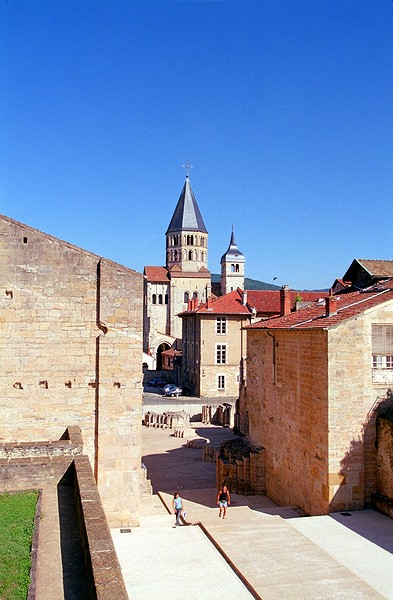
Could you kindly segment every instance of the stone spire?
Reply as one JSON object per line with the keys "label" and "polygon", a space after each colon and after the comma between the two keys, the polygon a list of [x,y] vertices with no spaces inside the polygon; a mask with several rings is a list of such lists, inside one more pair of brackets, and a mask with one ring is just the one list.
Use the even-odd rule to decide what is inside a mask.
{"label": "stone spire", "polygon": [[171,270],[175,267],[182,272],[199,272],[201,268],[207,269],[207,260],[208,234],[187,174],[185,182],[177,204],[168,228],[166,232],[166,261],[167,269]]}
{"label": "stone spire", "polygon": [[185,182],[175,210],[168,228],[166,234],[183,231],[194,231],[207,234],[207,230],[202,217],[187,174]]}
{"label": "stone spire", "polygon": [[235,289],[239,288],[244,289],[244,278],[245,258],[243,253],[238,248],[235,239],[233,225],[231,235],[229,246],[225,254],[221,258],[221,294],[224,295]]}

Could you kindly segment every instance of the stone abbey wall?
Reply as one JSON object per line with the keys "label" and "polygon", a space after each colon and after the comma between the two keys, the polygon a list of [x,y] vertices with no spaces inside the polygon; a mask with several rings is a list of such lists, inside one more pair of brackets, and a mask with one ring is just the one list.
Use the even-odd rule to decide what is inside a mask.
{"label": "stone abbey wall", "polygon": [[388,302],[343,321],[338,326],[325,329],[289,330],[248,330],[247,361],[247,389],[242,391],[236,423],[241,432],[249,436],[253,442],[265,449],[266,494],[281,505],[296,505],[312,516],[336,511],[361,509],[370,505],[377,488],[377,468],[376,419],[378,407],[391,392],[389,382],[374,383],[372,376],[372,324],[393,322],[393,302]]}
{"label": "stone abbey wall", "polygon": [[58,439],[69,424],[81,427],[85,452],[89,457],[110,526],[130,525],[138,522],[140,497],[139,490],[141,454],[142,386],[142,275],[136,272],[0,215],[0,406],[1,416],[0,443],[49,439]]}

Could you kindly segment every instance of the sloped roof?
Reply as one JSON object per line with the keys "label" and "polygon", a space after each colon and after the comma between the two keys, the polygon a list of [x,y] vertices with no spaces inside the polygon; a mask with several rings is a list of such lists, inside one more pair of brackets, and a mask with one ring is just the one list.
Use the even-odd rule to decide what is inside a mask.
{"label": "sloped roof", "polygon": [[[280,290],[247,290],[247,303],[251,308],[255,308],[258,314],[264,314],[268,313],[275,314],[280,314]],[[290,290],[291,307],[294,305],[297,298],[301,298],[301,302],[314,302],[321,298],[325,297],[329,294],[321,291],[315,292]]]}
{"label": "sloped roof", "polygon": [[186,231],[196,231],[204,233],[207,233],[207,231],[198,206],[187,175],[186,180],[173,215],[166,234],[173,232]]}
{"label": "sloped roof", "polygon": [[325,301],[317,302],[312,304],[297,311],[282,317],[274,317],[248,326],[247,329],[327,329],[380,304],[393,299],[393,286],[375,285],[367,289],[334,297],[337,301],[337,313],[326,317],[326,312]]}
{"label": "sloped roof", "polygon": [[393,277],[393,260],[374,260],[356,259],[373,277],[384,278]]}
{"label": "sloped roof", "polygon": [[201,304],[197,307],[191,310],[184,311],[181,315],[186,316],[190,314],[209,314],[232,315],[251,315],[251,310],[242,304],[242,291],[239,287],[238,289],[228,293],[215,299],[211,299],[210,308],[207,303]]}
{"label": "sloped roof", "polygon": [[166,268],[161,266],[144,266],[144,273],[146,277],[149,282],[167,282],[169,278],[168,276],[168,272]]}
{"label": "sloped roof", "polygon": [[393,277],[393,260],[380,260],[358,259],[354,259],[342,278],[345,281],[356,282],[361,272],[368,274],[370,283],[376,279],[381,279]]}

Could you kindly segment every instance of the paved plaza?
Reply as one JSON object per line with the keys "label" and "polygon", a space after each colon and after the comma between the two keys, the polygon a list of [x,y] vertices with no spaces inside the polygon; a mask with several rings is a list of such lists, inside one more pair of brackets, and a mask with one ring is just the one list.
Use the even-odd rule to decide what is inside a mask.
{"label": "paved plaza", "polygon": [[[145,499],[140,528],[132,528],[128,534],[113,529],[113,537],[130,600],[170,599],[220,600],[229,594],[232,599],[261,598],[265,600],[300,599],[393,599],[393,520],[371,510],[316,517],[300,517],[296,507],[279,507],[266,496],[245,497],[233,494],[226,521],[219,518],[216,506],[215,465],[201,460],[201,450],[186,448],[184,439],[171,436],[171,430],[143,428],[144,461],[154,488],[154,495]],[[173,493],[178,490],[184,501],[187,526],[174,528],[174,516],[169,514]],[[195,423],[194,427],[198,435],[216,441],[233,437],[231,430]]]}

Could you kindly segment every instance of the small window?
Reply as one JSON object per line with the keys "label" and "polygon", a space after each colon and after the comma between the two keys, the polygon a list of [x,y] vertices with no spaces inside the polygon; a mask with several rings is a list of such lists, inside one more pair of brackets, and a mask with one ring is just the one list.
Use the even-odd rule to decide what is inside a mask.
{"label": "small window", "polygon": [[167,306],[168,302],[168,294],[165,294],[165,303]]}
{"label": "small window", "polygon": [[161,294],[159,294],[158,300],[159,304],[163,304],[163,295]]}
{"label": "small window", "polygon": [[190,260],[190,262],[193,258],[193,252],[190,250],[188,253],[188,260]]}
{"label": "small window", "polygon": [[217,344],[216,347],[216,364],[226,364],[227,354],[227,348],[226,344]]}
{"label": "small window", "polygon": [[223,335],[227,333],[227,322],[226,317],[217,317],[216,322],[216,333],[219,335]]}
{"label": "small window", "polygon": [[235,272],[235,265],[233,264],[231,264],[231,269],[230,267],[231,272]]}
{"label": "small window", "polygon": [[190,293],[186,292],[184,294],[184,303],[187,304],[188,304],[189,300],[189,294]]}
{"label": "small window", "polygon": [[218,375],[217,382],[217,386],[218,390],[225,390],[225,375]]}
{"label": "small window", "polygon": [[156,304],[157,302],[157,298],[156,294],[153,294],[152,297],[152,304]]}
{"label": "small window", "polygon": [[235,267],[235,271],[238,272],[239,272],[239,264],[236,264]]}

